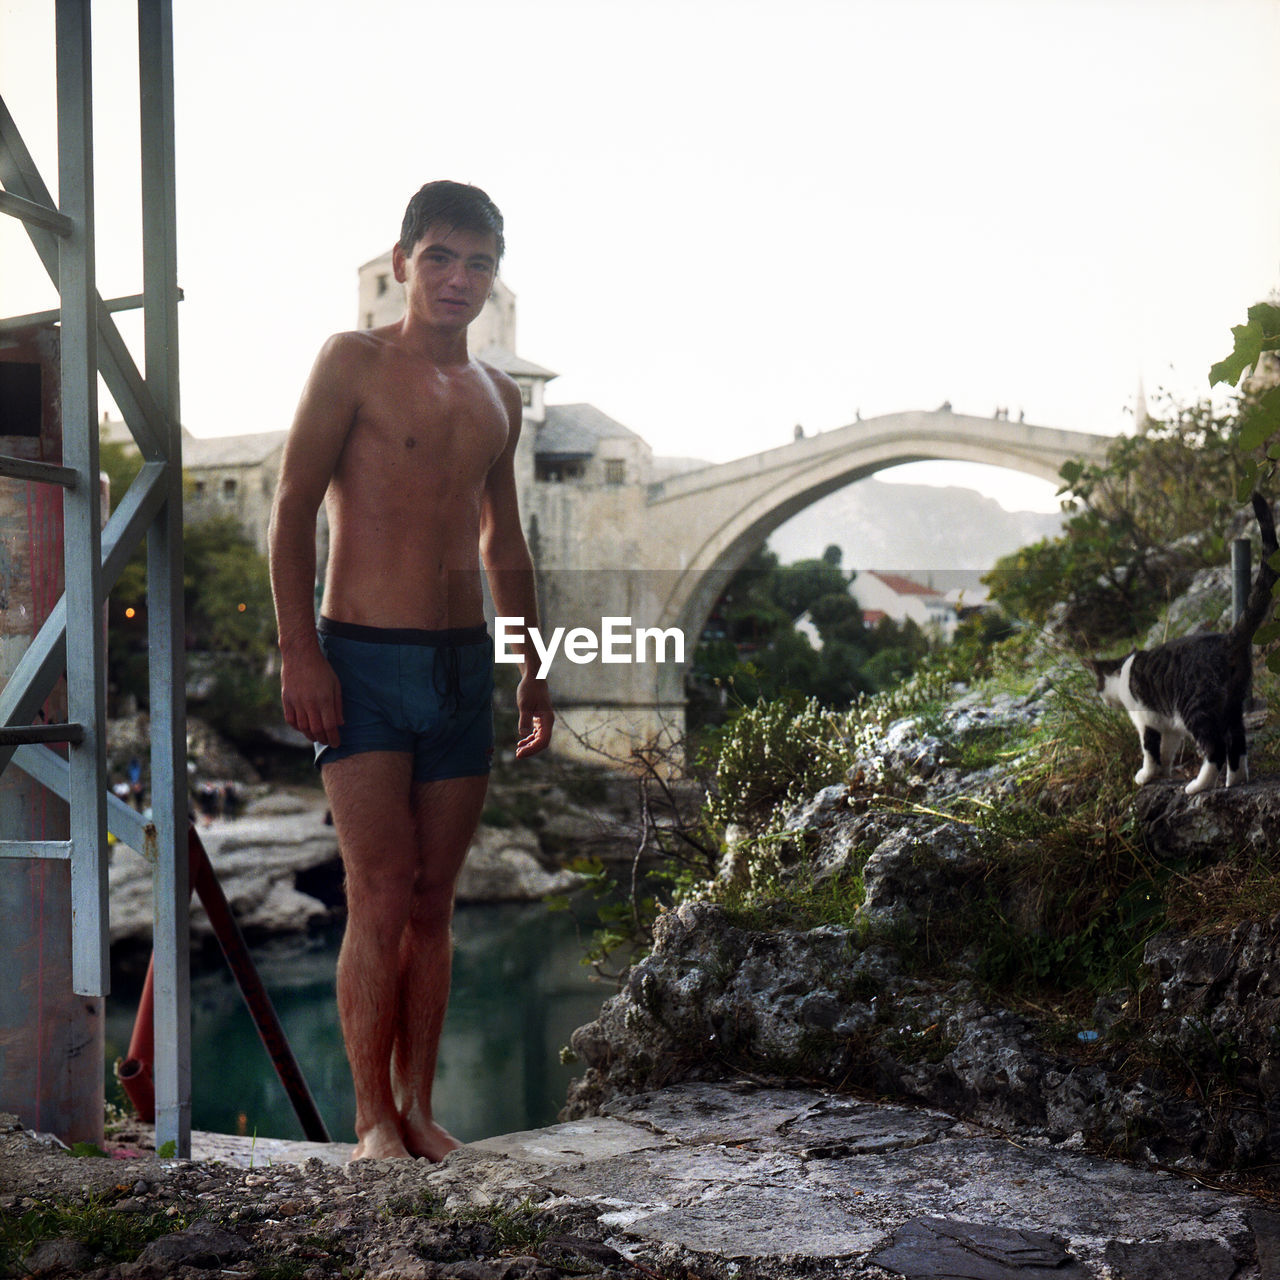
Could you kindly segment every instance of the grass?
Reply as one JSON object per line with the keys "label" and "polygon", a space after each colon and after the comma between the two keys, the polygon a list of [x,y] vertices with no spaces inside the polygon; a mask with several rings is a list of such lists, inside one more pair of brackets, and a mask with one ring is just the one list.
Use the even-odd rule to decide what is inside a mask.
{"label": "grass", "polygon": [[1241,924],[1268,919],[1280,913],[1280,866],[1273,857],[1255,855],[1244,859],[1229,859],[1195,871],[1186,870],[1174,873],[1165,889],[1169,924],[1179,932],[1191,936],[1223,935]]}
{"label": "grass", "polygon": [[499,1250],[505,1254],[531,1252],[546,1241],[552,1233],[552,1227],[531,1200],[527,1199],[512,1207],[492,1206],[465,1211],[457,1215],[459,1221],[481,1223],[495,1230]]}
{"label": "grass", "polygon": [[255,1258],[252,1274],[255,1280],[299,1280],[319,1262],[339,1260],[342,1264],[342,1275],[349,1275],[354,1256],[347,1247],[341,1234],[320,1233],[299,1238],[290,1242],[287,1253],[276,1254]]}
{"label": "grass", "polygon": [[721,902],[729,920],[739,928],[757,932],[782,929],[806,930],[826,925],[834,925],[861,931],[862,925],[859,910],[865,895],[860,871],[847,871],[819,879],[809,878],[784,886],[776,881],[771,893],[740,889],[727,891]]}
{"label": "grass", "polygon": [[21,1260],[41,1243],[65,1238],[76,1240],[110,1264],[134,1261],[145,1246],[155,1240],[189,1226],[186,1215],[164,1211],[144,1214],[119,1212],[113,1205],[127,1192],[118,1191],[90,1195],[83,1204],[41,1204],[16,1212],[0,1213],[0,1264],[10,1271],[17,1266],[21,1275]]}

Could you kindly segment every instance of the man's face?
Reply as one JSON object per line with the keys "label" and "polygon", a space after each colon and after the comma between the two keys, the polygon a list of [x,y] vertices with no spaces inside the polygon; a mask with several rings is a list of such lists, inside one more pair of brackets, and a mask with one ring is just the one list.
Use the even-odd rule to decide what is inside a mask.
{"label": "man's face", "polygon": [[492,289],[498,265],[496,236],[490,231],[479,232],[432,225],[416,242],[408,256],[397,243],[393,251],[393,266],[397,280],[405,284],[407,308],[421,319],[439,328],[464,328],[479,315]]}

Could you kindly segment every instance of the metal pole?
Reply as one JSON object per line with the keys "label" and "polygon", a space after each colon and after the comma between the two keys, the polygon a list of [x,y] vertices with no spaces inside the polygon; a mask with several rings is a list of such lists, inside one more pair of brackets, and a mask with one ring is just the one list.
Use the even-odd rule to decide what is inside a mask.
{"label": "metal pole", "polygon": [[[170,0],[139,0],[139,45],[143,167],[144,292],[147,380],[142,378],[109,313],[135,299],[102,302],[95,281],[90,0],[56,0],[59,207],[56,206],[1,98],[0,102],[0,214],[19,217],[62,297],[56,314],[10,318],[1,333],[41,320],[61,320],[60,406],[65,429],[63,467],[28,458],[0,460],[0,472],[38,483],[65,485],[65,589],[0,690],[1,770],[11,761],[71,803],[71,841],[0,841],[0,860],[46,858],[70,867],[74,988],[80,994],[105,995],[110,977],[106,856],[107,813],[113,810],[105,787],[105,598],[145,529],[149,537],[154,826],[115,813],[112,822],[127,832],[131,844],[156,856],[156,940],[162,959],[161,1025],[163,1110],[158,1137],[188,1155],[190,1112],[188,886],[182,597],[181,456],[178,402],[172,47]],[[103,533],[98,447],[97,384],[99,360],[102,373],[146,462]],[[29,728],[65,667],[70,715],[81,739],[64,758],[32,742],[44,731]],[[49,730],[70,741],[70,725]]]}
{"label": "metal pole", "polygon": [[1232,616],[1233,622],[1239,619],[1245,610],[1251,587],[1251,542],[1247,539],[1235,539],[1232,544],[1231,566],[1232,570]]}
{"label": "metal pole", "polygon": [[56,13],[59,177],[60,209],[71,221],[73,230],[59,245],[59,287],[61,299],[61,399],[64,463],[87,480],[64,496],[67,622],[66,649],[69,719],[84,726],[84,740],[70,751],[73,934],[72,946],[74,990],[79,994],[106,996],[110,987],[105,792],[105,646],[101,584],[101,512],[97,420],[97,299],[95,279],[90,15],[88,0],[58,0]]}
{"label": "metal pole", "polygon": [[179,403],[172,18],[170,0],[138,0],[141,131],[145,361],[147,387],[164,421],[163,449],[168,462],[166,503],[148,532],[148,598],[152,801],[157,833],[158,856],[155,868],[155,1020],[165,1033],[156,1037],[156,1138],[158,1149],[171,1140],[179,1157],[189,1155],[191,1110],[189,927],[190,905],[186,758],[181,439]]}

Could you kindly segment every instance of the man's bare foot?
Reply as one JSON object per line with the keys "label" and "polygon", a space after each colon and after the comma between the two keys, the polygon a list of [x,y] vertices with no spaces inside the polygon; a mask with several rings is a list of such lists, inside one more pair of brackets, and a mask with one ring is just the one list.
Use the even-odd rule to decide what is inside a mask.
{"label": "man's bare foot", "polygon": [[433,1121],[406,1121],[404,1128],[404,1143],[410,1153],[414,1156],[437,1162],[441,1161],[451,1151],[463,1145],[444,1129]]}
{"label": "man's bare foot", "polygon": [[411,1155],[397,1125],[392,1124],[374,1126],[360,1138],[350,1158],[351,1162],[364,1159],[409,1159]]}

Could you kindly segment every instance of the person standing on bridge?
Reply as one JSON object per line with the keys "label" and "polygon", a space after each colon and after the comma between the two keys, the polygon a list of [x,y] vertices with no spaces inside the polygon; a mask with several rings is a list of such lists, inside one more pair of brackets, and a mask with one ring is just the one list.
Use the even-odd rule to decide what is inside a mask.
{"label": "person standing on bridge", "polygon": [[[282,699],[286,720],[314,742],[346,872],[348,921],[337,970],[337,1002],[356,1097],[356,1158],[441,1157],[459,1144],[433,1117],[431,1094],[450,978],[455,883],[482,810],[493,749],[493,647],[484,622],[480,559],[499,615],[538,625],[533,570],[519,517],[513,461],[523,418],[519,387],[504,373],[469,356],[466,331],[489,297],[504,247],[502,215],[483,190],[450,182],[427,183],[410,201],[393,255],[394,277],[406,287],[404,318],[383,328],[335,335],[322,349],[304,390],[285,448],[270,528],[270,559],[282,661]],[[554,719],[549,693],[528,662],[517,690],[520,759],[547,748]],[[331,541],[319,621],[314,614],[316,516],[326,501]]]}

